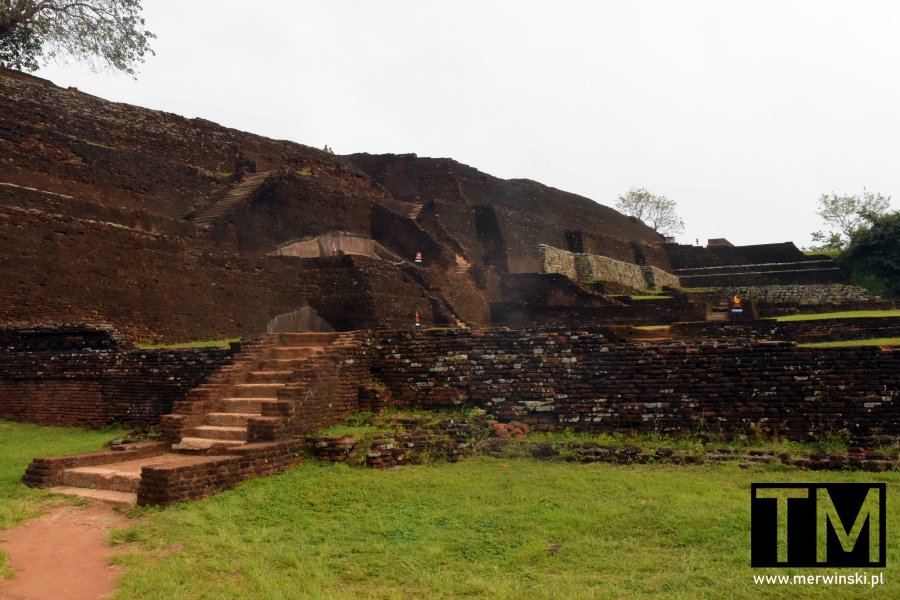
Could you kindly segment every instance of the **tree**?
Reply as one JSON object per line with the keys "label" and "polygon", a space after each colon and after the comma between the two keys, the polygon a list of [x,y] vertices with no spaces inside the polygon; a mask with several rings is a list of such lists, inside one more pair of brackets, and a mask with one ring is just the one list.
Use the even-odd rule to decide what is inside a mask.
{"label": "tree", "polygon": [[676,202],[663,196],[656,196],[642,188],[632,188],[624,195],[618,197],[616,207],[619,211],[636,218],[662,235],[671,236],[683,232],[684,228],[684,222],[675,212]]}
{"label": "tree", "polygon": [[145,22],[141,15],[141,0],[0,0],[0,64],[18,69],[35,70],[43,62],[67,56],[87,62],[92,68],[105,67],[116,69],[133,75],[135,66],[143,61],[146,53],[153,53],[148,41],[156,36],[144,28]]}
{"label": "tree", "polygon": [[862,285],[874,293],[884,296],[900,297],[900,211],[878,215],[871,215],[867,227],[859,227],[852,234],[847,248],[838,258],[838,262],[844,270],[848,272],[855,283]]}
{"label": "tree", "polygon": [[831,230],[827,232],[820,231],[812,233],[812,240],[821,244],[815,249],[832,250],[839,250],[843,249],[856,231],[865,226],[874,219],[887,213],[890,205],[890,197],[886,197],[879,193],[870,192],[864,189],[861,196],[851,195],[823,194],[818,201],[819,206],[816,212],[826,223]]}

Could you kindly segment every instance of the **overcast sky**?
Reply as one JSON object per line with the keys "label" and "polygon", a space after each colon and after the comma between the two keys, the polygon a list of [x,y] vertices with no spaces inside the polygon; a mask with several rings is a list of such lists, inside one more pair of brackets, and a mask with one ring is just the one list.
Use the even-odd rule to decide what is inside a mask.
{"label": "overcast sky", "polygon": [[420,156],[450,157],[501,178],[529,178],[610,205],[633,185],[675,200],[687,226],[681,242],[723,236],[738,244],[793,241],[806,246],[811,231],[822,228],[815,214],[817,196],[827,192],[858,194],[865,188],[893,196],[893,208],[900,207],[900,4],[895,0],[660,1],[472,0],[254,0],[143,0],[147,25],[158,36],[136,82],[125,75],[95,74],[75,64],[48,67],[37,74],[109,99],[210,120],[251,132],[345,153],[416,153]]}

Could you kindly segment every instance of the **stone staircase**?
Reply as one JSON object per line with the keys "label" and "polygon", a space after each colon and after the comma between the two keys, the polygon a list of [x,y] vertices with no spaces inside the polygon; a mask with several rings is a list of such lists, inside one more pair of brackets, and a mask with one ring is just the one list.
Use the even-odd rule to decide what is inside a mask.
{"label": "stone staircase", "polygon": [[421,201],[416,201],[409,209],[407,213],[408,218],[414,221],[418,218],[422,211],[425,204]]}
{"label": "stone staircase", "polygon": [[236,206],[242,203],[265,183],[271,172],[263,172],[250,175],[229,191],[225,197],[209,206],[205,211],[194,219],[194,223],[198,226],[203,228],[207,228],[223,215],[231,210]]}
{"label": "stone staircase", "polygon": [[471,267],[471,264],[466,258],[459,254],[456,254],[455,257],[456,265],[453,271],[457,274],[464,275],[468,272]]}
{"label": "stone staircase", "polygon": [[[147,504],[160,497],[160,503],[169,503],[181,493],[185,499],[207,495],[209,490],[226,489],[251,476],[282,470],[295,462],[300,441],[296,440],[290,422],[300,408],[294,400],[279,400],[279,392],[289,385],[302,386],[302,380],[322,367],[315,360],[327,351],[335,351],[351,343],[346,333],[273,333],[245,345],[236,361],[217,372],[204,384],[191,390],[185,399],[176,403],[172,413],[162,417],[161,430],[164,440],[119,446],[108,451],[70,457],[36,458],[24,476],[26,484],[60,493],[102,500],[125,505],[135,505],[143,494]],[[191,486],[182,482],[185,472],[194,473]],[[177,485],[186,489],[158,491],[157,487]],[[307,402],[308,410],[317,410],[314,402]],[[204,478],[210,481],[200,484],[195,481]],[[154,475],[164,483],[151,481]]]}

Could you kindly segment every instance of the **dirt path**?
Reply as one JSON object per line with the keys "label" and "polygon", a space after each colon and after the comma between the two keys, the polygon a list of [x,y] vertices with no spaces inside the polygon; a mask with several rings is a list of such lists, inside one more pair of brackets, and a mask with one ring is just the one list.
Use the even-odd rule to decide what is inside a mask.
{"label": "dirt path", "polygon": [[0,546],[8,555],[7,565],[16,572],[11,580],[0,580],[0,600],[94,600],[110,596],[114,592],[120,573],[120,568],[107,565],[112,552],[106,541],[109,529],[128,525],[129,520],[104,503],[94,503],[84,506],[67,506],[54,508],[49,513],[9,530],[0,532]]}

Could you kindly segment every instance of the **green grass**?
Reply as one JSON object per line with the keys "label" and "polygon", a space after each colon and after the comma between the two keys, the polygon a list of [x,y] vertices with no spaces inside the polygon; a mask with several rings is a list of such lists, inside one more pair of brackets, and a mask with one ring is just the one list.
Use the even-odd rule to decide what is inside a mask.
{"label": "green grass", "polygon": [[[234,491],[162,511],[146,511],[141,523],[115,534],[116,541],[132,542],[115,561],[127,568],[116,598],[493,598],[871,598],[870,589],[838,587],[753,586],[752,574],[827,573],[831,570],[750,570],[749,565],[749,487],[751,482],[887,482],[892,496],[900,482],[898,473],[823,473],[759,467],[742,470],[733,464],[694,467],[589,465],[480,458],[461,463],[420,466],[381,472],[310,461],[279,476],[250,481]],[[898,529],[890,524],[885,588],[877,590],[878,597],[900,597]],[[888,502],[888,523],[900,523],[900,503]],[[562,546],[556,555],[546,552],[554,543]]]}
{"label": "green grass", "polygon": [[895,337],[891,338],[874,338],[858,340],[850,340],[806,343],[798,344],[799,347],[818,348],[841,347],[868,346],[900,346],[900,337]]}
{"label": "green grass", "polygon": [[679,288],[679,291],[685,293],[702,293],[713,292],[718,291],[724,288],[710,287],[685,287],[683,288]]}
{"label": "green grass", "polygon": [[173,343],[159,344],[148,342],[139,342],[135,345],[140,349],[152,350],[163,349],[182,349],[199,348],[222,347],[228,347],[230,343],[240,341],[242,338],[225,338],[214,340],[204,340]]}
{"label": "green grass", "polygon": [[[47,505],[66,501],[43,490],[27,488],[20,482],[28,464],[37,456],[74,454],[99,450],[105,442],[125,436],[125,431],[118,429],[86,430],[35,425],[0,421],[0,531],[14,526],[40,513]],[[5,559],[0,551],[0,578],[10,574],[2,567]]]}
{"label": "green grass", "polygon": [[775,318],[778,322],[800,321],[829,319],[838,319],[864,317],[896,317],[900,316],[900,309],[893,309],[889,310],[851,311],[810,314],[800,314],[780,316]]}

